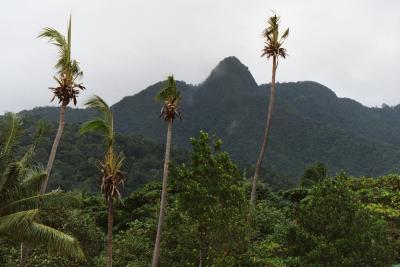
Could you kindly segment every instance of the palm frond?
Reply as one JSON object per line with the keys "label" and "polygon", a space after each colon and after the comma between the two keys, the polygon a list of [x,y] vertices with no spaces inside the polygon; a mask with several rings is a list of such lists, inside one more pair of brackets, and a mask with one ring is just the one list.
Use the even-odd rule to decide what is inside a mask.
{"label": "palm frond", "polygon": [[0,134],[1,132],[0,141],[0,195],[0,200],[3,193],[3,189],[8,185],[14,185],[19,182],[17,178],[22,169],[21,163],[17,162],[13,162],[12,155],[13,149],[22,135],[24,131],[22,127],[23,123],[21,118],[17,114],[11,113],[6,113],[0,124]]}
{"label": "palm frond", "polygon": [[41,33],[37,36],[40,38],[48,38],[50,43],[54,44],[58,49],[58,59],[55,68],[59,70],[58,71],[60,74],[66,71],[70,62],[69,60],[70,58],[70,54],[69,45],[67,41],[63,35],[59,32],[56,29],[47,27],[43,29]]}
{"label": "palm frond", "polygon": [[0,216],[0,233],[2,234],[13,233],[19,228],[26,228],[28,224],[32,223],[35,218],[37,217],[39,210],[37,209],[32,209],[10,214],[5,216]]}
{"label": "palm frond", "polygon": [[108,105],[100,96],[94,95],[88,99],[85,103],[85,105],[87,108],[91,108],[95,109],[99,111],[105,116],[107,116],[110,112],[111,111],[109,106]]}
{"label": "palm frond", "polygon": [[119,188],[123,185],[127,175],[123,172],[121,170],[124,160],[125,159],[122,153],[117,154],[112,150],[107,153],[103,162],[100,162],[102,174],[101,191],[104,197],[108,200],[111,198],[120,198],[121,194]]}
{"label": "palm frond", "polygon": [[71,62],[71,38],[72,22],[72,16],[70,15],[67,31],[67,39],[68,51],[67,58],[68,56],[67,61],[70,62]]}
{"label": "palm frond", "polygon": [[32,245],[45,244],[52,251],[56,251],[81,260],[85,259],[84,254],[77,240],[71,236],[63,233],[50,227],[34,222],[34,221],[38,214],[38,210],[36,209],[11,214],[9,215],[0,217],[0,234],[8,236],[14,240],[22,242],[23,241]]}
{"label": "palm frond", "polygon": [[36,146],[39,142],[43,133],[40,127],[33,143],[18,162],[13,157],[13,148],[22,133],[22,120],[16,115],[11,113],[6,115],[0,126],[1,140],[2,146],[0,152],[0,236],[6,235],[14,241],[23,241],[32,244],[45,244],[52,250],[59,251],[76,258],[83,259],[84,255],[77,242],[74,238],[49,227],[37,223],[39,212],[39,208],[46,209],[58,207],[73,206],[80,205],[76,198],[58,191],[54,191],[43,195],[38,195],[39,188],[46,176],[45,171],[38,169],[32,169],[30,161],[34,152]]}
{"label": "palm frond", "polygon": [[281,38],[281,44],[283,40],[284,41],[289,35],[289,29],[288,27],[282,35]]}
{"label": "palm frond", "polygon": [[42,140],[43,136],[47,134],[49,132],[50,128],[50,124],[47,122],[43,120],[39,120],[36,124],[36,132],[34,136],[34,144],[38,145]]}
{"label": "palm frond", "polygon": [[101,118],[97,118],[87,122],[83,123],[80,129],[80,133],[93,132],[97,132],[102,135],[106,137],[107,141],[107,146],[109,150],[113,146],[115,137],[114,138],[113,119],[113,115],[111,110],[107,103],[100,97],[96,95],[94,95],[86,101],[85,106],[89,108],[92,108],[100,112],[102,116]]}
{"label": "palm frond", "polygon": [[85,256],[82,250],[78,241],[73,237],[69,235],[48,226],[34,222],[30,226],[23,239],[30,244],[45,244],[51,253],[65,255],[83,261],[85,261]]}
{"label": "palm frond", "polygon": [[39,192],[40,189],[42,184],[46,177],[46,173],[45,170],[38,168],[34,168],[36,169],[30,169],[30,171],[26,178],[24,179],[20,185],[23,188],[27,191],[34,192]]}
{"label": "palm frond", "polygon": [[34,154],[36,148],[36,144],[33,144],[29,146],[29,147],[22,157],[20,161],[21,167],[24,170],[26,170]]}
{"label": "palm frond", "polygon": [[97,118],[86,122],[81,125],[80,130],[79,130],[81,134],[84,134],[90,132],[96,132],[106,136],[107,135],[108,135],[110,130],[108,126],[106,120],[105,122],[103,118]]}
{"label": "palm frond", "polygon": [[[9,203],[25,198],[35,195],[39,192],[42,182],[46,178],[46,173],[42,170],[37,169],[33,169],[21,170],[21,164],[16,163],[10,164],[10,171],[6,172],[8,181],[0,192],[0,209]],[[28,177],[24,179],[21,178],[24,176]]]}
{"label": "palm frond", "polygon": [[[1,196],[3,188],[7,181],[7,177],[2,173],[0,173],[0,195]],[[0,201],[2,198],[0,197]]]}
{"label": "palm frond", "polygon": [[105,136],[107,143],[107,150],[104,161],[100,163],[99,167],[102,173],[101,184],[101,191],[104,197],[108,200],[121,196],[119,188],[124,182],[126,175],[121,170],[124,159],[123,154],[116,155],[113,147],[115,137],[113,127],[113,115],[111,109],[101,97],[94,95],[85,103],[86,107],[95,109],[101,113],[101,117],[84,123],[80,129],[80,133],[93,132],[97,132]]}
{"label": "palm frond", "polygon": [[46,27],[47,28],[43,28],[42,32],[38,35],[38,38],[48,38],[50,42],[56,46],[63,47],[67,47],[67,42],[62,34],[55,29],[54,28]]}
{"label": "palm frond", "polygon": [[[18,200],[7,204],[4,200],[4,194],[0,194],[0,236],[5,235],[15,241],[21,242],[23,241],[31,245],[44,244],[52,251],[56,251],[63,254],[79,259],[84,259],[84,255],[77,241],[72,237],[50,227],[37,223],[39,212],[39,208],[52,208],[57,206],[74,205],[78,204],[77,199],[69,195],[63,194],[60,192],[53,192],[42,195],[34,195],[27,198],[20,197],[30,191],[28,186],[25,191],[23,186],[18,187],[8,188],[5,192]],[[30,209],[34,207],[36,209]]]}
{"label": "palm frond", "polygon": [[83,76],[83,72],[81,70],[79,66],[79,62],[75,60],[72,60],[70,69],[72,76],[73,81],[76,82],[74,81],[82,77]]}
{"label": "palm frond", "polygon": [[173,75],[169,75],[167,79],[167,85],[161,90],[160,90],[156,96],[156,99],[161,102],[168,102],[176,104],[180,99],[181,98],[179,90],[177,88],[175,80]]}
{"label": "palm frond", "polygon": [[0,155],[1,157],[5,157],[10,153],[12,149],[17,143],[19,139],[22,135],[24,131],[23,130],[22,126],[23,126],[22,118],[21,120],[20,116],[14,113],[5,113],[4,117],[0,126],[1,134],[0,139],[2,143],[0,144],[1,146]]}
{"label": "palm frond", "polygon": [[84,90],[85,88],[82,84],[76,83],[76,80],[83,76],[83,72],[80,70],[78,61],[71,59],[71,37],[72,21],[71,16],[68,23],[67,34],[67,39],[61,33],[56,30],[52,28],[44,28],[38,37],[43,38],[48,38],[50,42],[56,46],[58,50],[58,58],[57,62],[55,66],[58,72],[58,77],[54,77],[57,82],[57,87],[50,87],[54,94],[52,101],[56,98],[58,98],[59,102],[68,105],[72,100],[75,106],[77,102],[77,97],[80,92],[80,90]]}
{"label": "palm frond", "polygon": [[18,185],[20,181],[19,182],[20,175],[23,171],[23,167],[21,163],[19,162],[12,162],[7,165],[6,170],[2,173],[0,175],[0,197],[5,194],[4,192],[5,188],[9,189]]}
{"label": "palm frond", "polygon": [[6,214],[14,213],[28,209],[41,209],[41,210],[53,208],[75,207],[79,207],[79,203],[78,199],[68,194],[66,194],[60,191],[55,191],[40,195],[35,195],[17,200],[1,207],[0,208],[0,216]]}
{"label": "palm frond", "polygon": [[287,54],[286,49],[282,47],[284,41],[288,38],[289,34],[289,29],[285,30],[281,36],[280,33],[280,17],[275,14],[275,15],[267,19],[267,28],[263,31],[263,35],[266,39],[264,47],[262,51],[262,57],[266,57],[268,59],[272,57],[277,57],[277,58],[281,57],[286,58]]}
{"label": "palm frond", "polygon": [[[13,187],[19,186],[22,181],[22,177],[26,177],[25,180],[31,179],[31,176],[35,176],[40,175],[42,178],[45,173],[43,170],[33,169],[31,168],[30,163],[34,153],[36,146],[39,141],[40,140],[36,140],[34,144],[31,145],[19,161],[14,162],[10,162],[5,166],[3,166],[4,171],[0,175],[0,191],[4,196],[3,188],[8,188],[8,191],[13,190]],[[37,137],[40,139],[42,137]],[[37,192],[37,190],[33,192]]]}
{"label": "palm frond", "polygon": [[[30,146],[19,161],[14,162],[10,162],[5,166],[2,167],[6,169],[0,176],[0,192],[2,192],[3,187],[15,186],[19,185],[21,181],[20,177],[26,176],[30,171],[32,174],[32,169],[30,165],[30,162],[34,154],[37,144],[40,140],[35,140],[35,143]],[[42,137],[36,137],[39,139]]]}
{"label": "palm frond", "polygon": [[166,87],[159,91],[155,98],[159,101],[162,101],[164,105],[161,110],[160,117],[165,117],[163,118],[167,121],[172,121],[178,116],[181,120],[181,114],[179,110],[179,103],[181,99],[181,96],[173,76],[172,75],[168,77]]}

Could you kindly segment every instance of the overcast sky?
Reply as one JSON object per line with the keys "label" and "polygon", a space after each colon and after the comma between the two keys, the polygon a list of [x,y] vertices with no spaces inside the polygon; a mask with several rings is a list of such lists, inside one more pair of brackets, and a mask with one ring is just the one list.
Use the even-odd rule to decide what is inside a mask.
{"label": "overcast sky", "polygon": [[79,60],[85,75],[83,81],[88,89],[80,98],[80,102],[93,94],[99,94],[112,104],[125,96],[133,94],[173,73],[177,79],[194,84],[202,82],[218,62],[228,56],[234,55],[247,65],[258,83],[270,82],[270,63],[260,57],[263,41],[261,35],[267,17],[275,11],[281,16],[284,27],[290,27],[290,35],[287,44],[289,58],[279,65],[278,81],[290,81],[313,80],[328,86],[339,96],[352,98],[368,106],[380,106],[383,102],[392,105],[400,103],[400,0],[338,0],[332,1],[310,0],[137,0],[118,0],[38,0],[34,1],[2,0],[0,4],[0,91],[0,113],[7,111],[16,111],[49,104],[51,97],[48,87],[54,85],[52,78],[57,50],[44,40],[35,38],[44,26],[51,26],[65,33],[69,14],[73,15],[73,57]]}

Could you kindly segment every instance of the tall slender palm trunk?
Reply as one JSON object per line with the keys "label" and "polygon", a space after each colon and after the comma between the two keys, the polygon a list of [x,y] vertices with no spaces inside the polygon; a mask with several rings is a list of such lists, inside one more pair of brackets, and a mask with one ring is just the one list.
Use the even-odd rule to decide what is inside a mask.
{"label": "tall slender palm trunk", "polygon": [[107,267],[112,267],[112,231],[113,227],[114,209],[113,199],[111,196],[108,201],[108,217],[107,236]]}
{"label": "tall slender palm trunk", "polygon": [[199,256],[199,267],[203,267],[203,245],[202,247],[201,243],[200,241]]}
{"label": "tall slender palm trunk", "polygon": [[[63,103],[60,108],[59,120],[59,124],[58,128],[52,147],[48,161],[46,169],[46,177],[42,184],[40,189],[39,194],[44,194],[46,191],[48,183],[49,178],[54,161],[58,146],[60,142],[61,138],[65,125],[65,119],[66,105]],[[21,249],[20,262],[19,267],[25,267],[26,265],[30,250],[29,246],[26,243],[22,242],[21,245]]]}
{"label": "tall slender palm trunk", "polygon": [[250,202],[253,206],[256,196],[256,191],[257,179],[258,179],[261,166],[265,153],[268,143],[270,133],[273,111],[273,109],[275,101],[275,80],[277,65],[277,57],[273,55],[272,74],[271,88],[269,106],[264,133],[263,140],[255,168],[255,172],[252,183],[252,186]]}
{"label": "tall slender palm trunk", "polygon": [[56,154],[64,128],[65,124],[65,120],[66,104],[63,103],[60,108],[59,123],[58,129],[52,147],[48,161],[46,169],[46,177],[42,184],[40,191],[40,194],[44,194],[47,188],[48,182],[50,175],[54,162]]}
{"label": "tall slender palm trunk", "polygon": [[21,243],[20,254],[20,260],[19,267],[24,267],[26,266],[28,257],[30,250],[29,246],[25,243],[23,242]]}
{"label": "tall slender palm trunk", "polygon": [[203,267],[203,260],[202,251],[200,247],[199,254],[199,265],[197,266],[202,267]]}
{"label": "tall slender palm trunk", "polygon": [[172,138],[172,126],[173,122],[169,120],[168,124],[167,137],[165,157],[164,165],[163,180],[161,196],[161,201],[160,205],[159,218],[158,222],[156,239],[154,249],[152,263],[152,267],[157,267],[159,259],[160,253],[160,245],[162,229],[164,218],[165,209],[167,204],[166,196],[167,196],[168,177],[170,157],[170,153]]}

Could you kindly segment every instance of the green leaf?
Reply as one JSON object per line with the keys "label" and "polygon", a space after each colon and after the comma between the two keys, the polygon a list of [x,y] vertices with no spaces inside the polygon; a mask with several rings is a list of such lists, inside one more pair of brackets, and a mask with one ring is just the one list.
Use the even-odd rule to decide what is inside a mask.
{"label": "green leaf", "polygon": [[106,137],[107,143],[107,149],[111,149],[114,143],[115,135],[114,137],[113,120],[113,115],[111,110],[107,103],[99,96],[93,95],[85,104],[86,107],[95,109],[101,113],[102,117],[94,119],[90,121],[83,123],[80,129],[80,133],[96,132]]}
{"label": "green leaf", "polygon": [[0,208],[0,215],[4,214],[8,214],[12,212],[16,212],[27,209],[34,209],[32,208],[39,209],[57,208],[70,207],[78,207],[79,203],[78,199],[74,197],[59,191],[55,191],[40,195],[36,195],[29,197],[23,198],[12,202]]}
{"label": "green leaf", "polygon": [[32,210],[28,210],[15,213],[4,216],[0,216],[0,234],[5,234],[14,233],[19,228],[26,228],[29,223],[31,223],[38,214],[39,210],[38,209],[34,209]]}

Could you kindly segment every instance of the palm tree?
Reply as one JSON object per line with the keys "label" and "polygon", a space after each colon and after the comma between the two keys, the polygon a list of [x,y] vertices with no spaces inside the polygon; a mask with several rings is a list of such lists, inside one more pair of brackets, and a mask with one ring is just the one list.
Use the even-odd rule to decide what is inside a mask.
{"label": "palm tree", "polygon": [[281,36],[279,29],[280,18],[276,14],[268,19],[267,24],[267,28],[264,30],[263,35],[266,39],[265,44],[262,55],[262,57],[266,57],[268,60],[272,58],[272,76],[270,98],[263,139],[260,150],[255,169],[255,173],[253,178],[250,202],[252,204],[254,203],[256,195],[256,191],[257,179],[259,175],[260,170],[267,146],[271,128],[271,124],[275,99],[275,84],[276,72],[278,65],[279,57],[286,58],[287,54],[286,50],[283,46],[284,41],[285,41],[289,34],[289,29],[285,30]]}
{"label": "palm tree", "polygon": [[113,115],[111,109],[103,99],[98,96],[94,96],[88,100],[85,105],[90,108],[98,110],[102,116],[87,122],[82,125],[80,129],[80,133],[95,132],[102,134],[106,139],[107,151],[103,162],[100,162],[100,168],[102,173],[101,184],[101,191],[108,205],[107,256],[108,254],[107,263],[108,267],[112,267],[112,233],[114,213],[114,199],[122,197],[118,188],[123,185],[126,175],[121,170],[124,159],[122,153],[116,154],[114,148],[115,138],[113,122]]}
{"label": "palm tree", "polygon": [[75,60],[71,58],[71,18],[70,16],[67,32],[67,38],[53,28],[44,28],[38,37],[43,38],[48,38],[51,43],[57,47],[58,51],[58,60],[55,66],[57,70],[57,75],[53,77],[57,83],[57,87],[52,87],[48,88],[53,92],[54,95],[51,101],[57,98],[60,105],[59,126],[51,150],[46,169],[46,176],[40,189],[40,193],[45,193],[52,168],[57,150],[65,125],[65,111],[71,100],[75,106],[77,102],[77,97],[81,90],[86,89],[83,85],[76,82],[83,76],[83,72],[80,70],[79,63]]}
{"label": "palm tree", "polygon": [[179,109],[179,102],[181,99],[180,93],[176,86],[176,83],[172,75],[167,78],[167,86],[160,91],[156,96],[156,99],[161,102],[163,102],[163,106],[161,110],[160,117],[164,117],[164,118],[167,123],[167,136],[165,157],[163,175],[163,180],[158,224],[156,237],[152,261],[152,267],[157,267],[159,259],[160,253],[160,243],[165,210],[166,208],[166,201],[168,182],[168,175],[170,158],[170,154],[172,138],[172,128],[173,122],[177,116],[181,119],[181,115]]}
{"label": "palm tree", "polygon": [[[46,244],[51,250],[62,252],[70,256],[83,260],[84,255],[76,239],[55,229],[42,224],[37,221],[41,210],[48,208],[61,207],[65,208],[66,205],[76,205],[77,200],[57,190],[44,194],[38,194],[41,185],[47,174],[43,170],[32,168],[29,163],[37,143],[35,142],[27,151],[20,160],[13,159],[13,149],[22,133],[22,122],[19,116],[8,112],[3,120],[1,134],[0,167],[0,236],[4,235],[13,240],[32,245]],[[21,253],[20,266],[26,266],[27,255],[22,249]]]}

